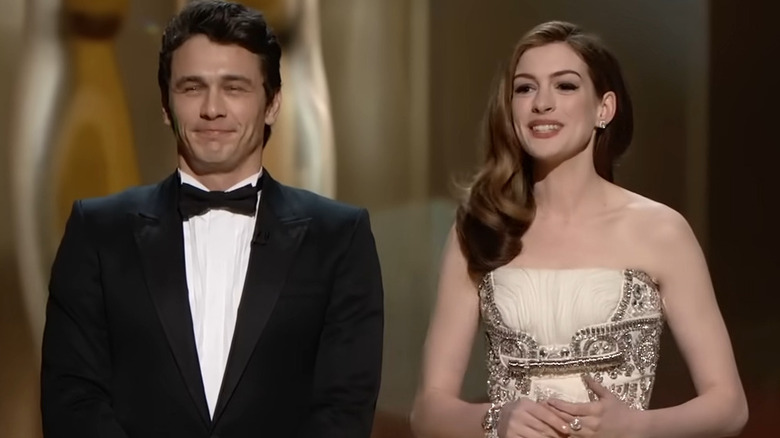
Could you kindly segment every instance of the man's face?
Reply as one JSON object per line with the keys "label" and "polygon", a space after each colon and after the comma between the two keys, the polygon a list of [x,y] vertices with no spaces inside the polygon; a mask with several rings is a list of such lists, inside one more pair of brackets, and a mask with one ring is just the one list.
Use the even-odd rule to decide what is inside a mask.
{"label": "man's face", "polygon": [[280,96],[278,92],[272,102],[268,102],[264,89],[259,56],[237,45],[214,43],[204,35],[194,35],[173,52],[171,63],[170,100],[170,114],[165,113],[165,122],[173,127],[176,136],[180,168],[196,176],[217,175],[236,181],[248,177],[259,170],[262,165],[264,126],[275,122],[279,110]]}

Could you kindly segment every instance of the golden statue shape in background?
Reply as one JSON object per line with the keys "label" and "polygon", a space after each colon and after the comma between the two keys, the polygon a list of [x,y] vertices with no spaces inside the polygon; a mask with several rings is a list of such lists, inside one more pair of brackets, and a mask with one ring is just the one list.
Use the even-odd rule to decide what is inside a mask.
{"label": "golden statue shape in background", "polygon": [[67,73],[67,62],[60,36],[59,16],[60,0],[29,0],[26,5],[25,15],[25,34],[14,95],[10,139],[11,207],[14,229],[14,244],[19,272],[21,291],[33,339],[39,346],[41,342],[47,293],[48,270],[51,260],[50,242],[46,238],[47,234],[42,222],[50,209],[45,208],[48,198],[44,193],[51,182],[47,164],[58,118],[61,113],[61,104]]}
{"label": "golden statue shape in background", "polygon": [[[119,29],[127,8],[126,0],[31,0],[29,11],[31,26],[28,45],[22,65],[17,105],[22,109],[13,124],[15,132],[12,136],[13,190],[16,245],[24,297],[34,341],[39,343],[42,336],[47,290],[48,271],[74,200],[113,193],[140,182],[128,109],[117,65],[113,40]],[[60,37],[61,22],[64,26],[64,36]]]}
{"label": "golden statue shape in background", "polygon": [[71,93],[65,106],[56,145],[52,153],[51,170],[53,189],[55,230],[58,241],[74,200],[109,194],[140,183],[129,112],[118,69],[113,38],[117,35],[127,9],[128,0],[63,0],[68,50],[72,73]]}
{"label": "golden statue shape in background", "polygon": [[[322,48],[320,32],[319,0],[242,0],[238,2],[261,11],[280,40],[282,47],[281,67],[282,81],[282,103],[279,117],[273,127],[273,132],[264,154],[264,166],[278,179],[287,184],[307,189],[326,196],[336,197],[336,170],[333,126],[327,82],[322,55]],[[179,0],[178,5],[180,9],[187,1]]]}

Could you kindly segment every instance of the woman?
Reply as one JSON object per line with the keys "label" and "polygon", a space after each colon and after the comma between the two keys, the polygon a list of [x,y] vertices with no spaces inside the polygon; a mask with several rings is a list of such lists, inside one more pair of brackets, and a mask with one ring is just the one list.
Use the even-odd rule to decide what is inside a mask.
{"label": "woman", "polygon": [[[444,254],[437,301],[425,347],[422,381],[412,414],[412,426],[419,437],[647,437],[709,437],[737,435],[747,420],[747,407],[728,335],[718,308],[703,254],[685,218],[671,209],[613,184],[613,164],[629,145],[633,129],[632,106],[617,61],[598,40],[570,23],[548,22],[533,29],[519,43],[487,109],[485,142],[487,157],[458,213]],[[698,396],[679,406],[647,411],[664,320],[668,323],[691,372]],[[488,341],[489,403],[475,404],[459,400],[459,392],[481,315]]]}

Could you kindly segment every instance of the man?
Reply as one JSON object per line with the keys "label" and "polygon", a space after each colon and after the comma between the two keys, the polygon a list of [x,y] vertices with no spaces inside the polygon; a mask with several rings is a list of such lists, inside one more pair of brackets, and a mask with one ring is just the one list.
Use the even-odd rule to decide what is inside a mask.
{"label": "man", "polygon": [[215,437],[369,437],[380,380],[383,321],[383,295],[377,254],[366,211],[277,183],[262,166],[263,150],[281,105],[280,47],[260,13],[231,2],[207,1],[190,4],[169,24],[162,39],[158,75],[165,121],[172,127],[178,145],[178,171],[157,185],[130,189],[115,196],[75,202],[52,272],[42,363],[42,407],[44,435],[48,438]]}

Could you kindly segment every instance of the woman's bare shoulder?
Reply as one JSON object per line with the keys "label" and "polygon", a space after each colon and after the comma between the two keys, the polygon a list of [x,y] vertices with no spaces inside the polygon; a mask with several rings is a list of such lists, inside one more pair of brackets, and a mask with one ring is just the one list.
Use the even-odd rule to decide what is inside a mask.
{"label": "woman's bare shoulder", "polygon": [[658,278],[666,277],[670,268],[670,261],[674,260],[679,254],[691,254],[700,252],[700,245],[691,227],[685,217],[681,213],[667,205],[632,192],[626,191],[626,195],[629,199],[624,208],[622,221],[624,237],[632,242],[632,250],[633,256]]}
{"label": "woman's bare shoulder", "polygon": [[678,211],[667,205],[636,193],[621,188],[626,200],[623,210],[623,215],[627,224],[637,232],[654,238],[667,237],[679,237],[681,233],[686,234],[690,231],[690,227],[684,216]]}

